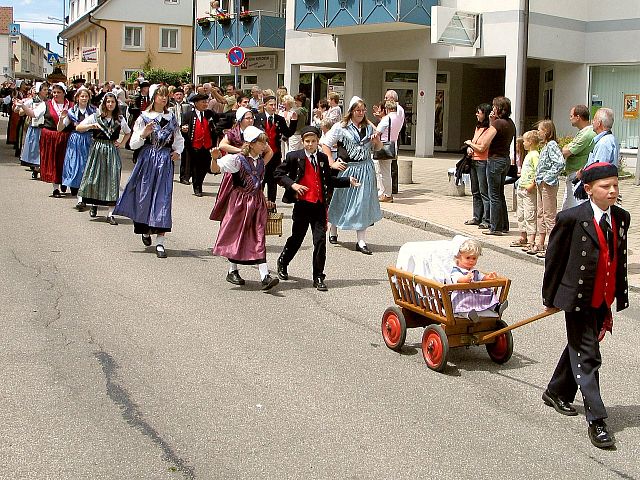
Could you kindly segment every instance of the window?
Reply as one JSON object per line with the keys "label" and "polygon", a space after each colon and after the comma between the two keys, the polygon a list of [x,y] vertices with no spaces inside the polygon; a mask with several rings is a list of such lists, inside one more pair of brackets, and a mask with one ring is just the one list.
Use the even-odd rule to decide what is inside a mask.
{"label": "window", "polygon": [[[133,83],[133,80],[138,77],[140,73],[143,70],[140,68],[130,68],[128,69],[124,69],[123,72],[123,76],[122,80],[123,80],[128,83]],[[135,76],[136,77],[132,80],[130,79]]]}
{"label": "window", "polygon": [[174,28],[160,27],[160,44],[159,51],[177,51],[180,49],[179,34],[179,28]]}
{"label": "window", "polygon": [[143,47],[144,34],[143,27],[139,26],[125,25],[124,30],[123,49],[142,49]]}

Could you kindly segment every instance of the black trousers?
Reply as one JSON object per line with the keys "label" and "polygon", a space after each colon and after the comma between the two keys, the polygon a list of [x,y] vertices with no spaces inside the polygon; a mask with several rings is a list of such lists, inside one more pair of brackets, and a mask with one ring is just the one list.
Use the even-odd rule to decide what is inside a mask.
{"label": "black trousers", "polygon": [[325,203],[311,203],[304,201],[297,201],[294,206],[292,216],[292,234],[287,240],[283,250],[280,256],[280,261],[284,266],[288,265],[297,253],[306,235],[309,226],[311,226],[314,249],[313,252],[313,279],[321,278],[325,279],[324,270],[326,259],[326,241],[327,213]]}
{"label": "black trousers", "polygon": [[608,309],[604,306],[595,309],[591,308],[581,312],[565,312],[565,317],[568,342],[560,358],[553,375],[548,385],[549,392],[568,402],[573,402],[578,389],[581,391],[585,408],[586,419],[590,422],[595,420],[607,418],[607,412],[601,397],[598,371],[601,364],[601,357],[598,339],[598,335]]}
{"label": "black trousers", "polygon": [[191,168],[189,158],[190,156],[187,148],[185,148],[181,154],[180,171],[180,181],[189,181],[191,176]]}
{"label": "black trousers", "polygon": [[263,189],[266,184],[267,192],[267,200],[274,202],[276,201],[277,191],[277,183],[274,177],[274,172],[277,166],[281,164],[281,153],[275,153],[269,162],[265,167],[265,173],[263,187]]}
{"label": "black trousers", "polygon": [[195,150],[193,149],[189,149],[188,155],[191,168],[192,183],[194,192],[201,192],[203,182],[210,168],[211,162],[211,154],[209,150],[205,148]]}

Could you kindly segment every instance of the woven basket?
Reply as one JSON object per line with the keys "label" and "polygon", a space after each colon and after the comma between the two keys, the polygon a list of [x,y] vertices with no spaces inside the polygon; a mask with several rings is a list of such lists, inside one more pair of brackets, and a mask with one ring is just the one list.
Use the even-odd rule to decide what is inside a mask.
{"label": "woven basket", "polygon": [[282,236],[283,230],[283,214],[278,212],[274,210],[268,212],[268,217],[266,225],[266,235],[275,235]]}

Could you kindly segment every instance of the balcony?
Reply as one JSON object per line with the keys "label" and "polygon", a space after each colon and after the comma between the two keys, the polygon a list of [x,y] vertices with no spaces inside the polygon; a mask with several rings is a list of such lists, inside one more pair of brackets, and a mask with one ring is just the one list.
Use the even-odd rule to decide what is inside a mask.
{"label": "balcony", "polygon": [[[249,52],[253,52],[277,49],[284,49],[285,41],[285,18],[275,13],[260,11],[252,11],[250,16],[239,18],[232,15],[228,22],[221,23],[213,18],[208,26],[196,24],[196,51],[226,51],[232,47],[238,45]],[[239,24],[239,39],[235,42],[236,24]]]}
{"label": "balcony", "polygon": [[397,30],[427,27],[431,26],[431,7],[439,4],[439,0],[295,0],[295,29],[320,33],[339,34],[360,33]]}

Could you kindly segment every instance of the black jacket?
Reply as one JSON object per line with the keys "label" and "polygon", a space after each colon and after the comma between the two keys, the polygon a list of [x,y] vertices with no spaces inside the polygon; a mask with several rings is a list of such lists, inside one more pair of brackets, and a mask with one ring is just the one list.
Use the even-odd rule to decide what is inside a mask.
{"label": "black jacket", "polygon": [[[298,183],[304,174],[307,163],[305,150],[298,150],[287,153],[285,159],[281,164],[277,166],[274,172],[274,179],[286,189],[283,197],[283,203],[293,203],[297,201],[296,192],[291,188],[294,183]],[[334,188],[339,187],[350,187],[350,182],[349,177],[336,177],[332,176],[329,165],[327,156],[318,149],[316,156],[320,171],[320,176],[325,205],[329,205]]]}
{"label": "black jacket", "polygon": [[[297,128],[298,120],[290,120],[290,125],[287,125],[285,118],[276,113],[274,116],[274,121],[276,125],[276,145],[279,145],[283,137],[288,138],[294,134]],[[267,113],[260,113],[254,116],[254,126],[266,132],[267,117]]]}
{"label": "black jacket", "polygon": [[[544,306],[556,307],[569,312],[578,312],[590,307],[596,276],[596,272],[599,255],[599,246],[591,204],[587,201],[575,207],[558,213],[555,225],[551,233],[546,254],[544,278],[542,292]],[[630,219],[630,213],[615,205],[611,207],[612,218],[617,230],[617,246],[616,285],[616,310],[620,311],[628,307],[627,263],[627,235]]]}
{"label": "black jacket", "polygon": [[[182,123],[181,127],[186,125],[188,128],[188,132],[181,132],[185,140],[185,146],[191,149],[195,130],[196,116],[194,106],[183,112],[182,119]],[[217,135],[216,126],[219,119],[219,115],[211,110],[205,109],[203,113],[208,122],[208,127],[212,142],[212,146],[215,147],[217,143]]]}

